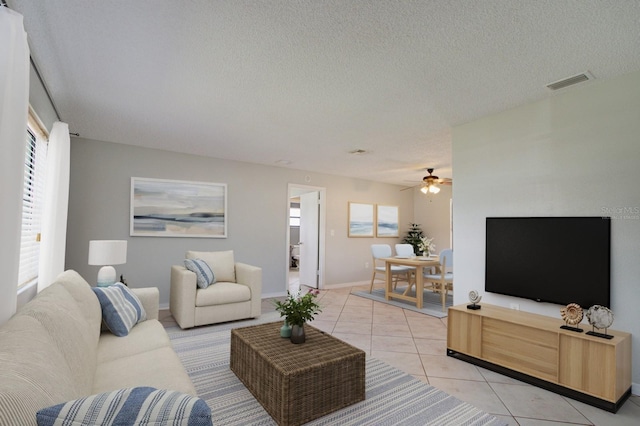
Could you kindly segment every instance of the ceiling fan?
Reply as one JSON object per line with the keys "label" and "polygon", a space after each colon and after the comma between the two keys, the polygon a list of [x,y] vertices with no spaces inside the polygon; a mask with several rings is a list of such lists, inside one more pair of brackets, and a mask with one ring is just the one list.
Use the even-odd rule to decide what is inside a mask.
{"label": "ceiling fan", "polygon": [[[425,194],[437,194],[440,190],[439,185],[452,185],[452,180],[448,178],[440,178],[433,174],[434,168],[426,168],[429,175],[422,178],[423,183],[421,185],[420,191]],[[404,189],[410,189],[409,187]]]}

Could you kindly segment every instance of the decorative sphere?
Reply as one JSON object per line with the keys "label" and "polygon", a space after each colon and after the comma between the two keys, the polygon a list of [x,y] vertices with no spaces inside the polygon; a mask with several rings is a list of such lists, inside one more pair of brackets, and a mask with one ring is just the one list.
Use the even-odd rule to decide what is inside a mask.
{"label": "decorative sphere", "polygon": [[578,324],[582,321],[584,315],[582,309],[577,303],[571,303],[566,306],[560,309],[562,319],[568,324],[574,326]]}
{"label": "decorative sphere", "polygon": [[586,313],[587,319],[590,324],[596,328],[601,329],[605,329],[610,327],[613,323],[614,317],[612,311],[606,307],[599,305],[594,305],[588,309]]}
{"label": "decorative sphere", "polygon": [[479,303],[482,297],[482,296],[479,295],[477,291],[473,290],[468,293],[470,302],[471,302],[474,304]]}

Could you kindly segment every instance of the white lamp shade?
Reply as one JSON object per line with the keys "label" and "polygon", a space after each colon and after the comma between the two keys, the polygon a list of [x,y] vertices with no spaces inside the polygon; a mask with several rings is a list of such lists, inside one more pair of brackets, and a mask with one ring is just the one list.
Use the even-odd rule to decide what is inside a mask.
{"label": "white lamp shade", "polygon": [[126,263],[127,249],[127,240],[90,240],[88,263],[90,265],[117,265]]}
{"label": "white lamp shade", "polygon": [[95,240],[90,241],[88,261],[89,265],[99,265],[103,267],[98,271],[97,284],[100,287],[112,285],[116,282],[116,272],[112,265],[122,264],[126,263],[127,245],[127,240]]}

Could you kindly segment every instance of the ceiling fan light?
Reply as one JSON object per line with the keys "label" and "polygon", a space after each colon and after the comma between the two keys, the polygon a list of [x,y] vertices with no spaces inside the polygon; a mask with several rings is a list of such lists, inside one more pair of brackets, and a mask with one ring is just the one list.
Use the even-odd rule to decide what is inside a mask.
{"label": "ceiling fan light", "polygon": [[440,188],[434,185],[433,185],[429,187],[429,192],[436,194],[440,192]]}
{"label": "ceiling fan light", "polygon": [[427,186],[423,186],[420,190],[423,194],[427,194],[428,190]]}

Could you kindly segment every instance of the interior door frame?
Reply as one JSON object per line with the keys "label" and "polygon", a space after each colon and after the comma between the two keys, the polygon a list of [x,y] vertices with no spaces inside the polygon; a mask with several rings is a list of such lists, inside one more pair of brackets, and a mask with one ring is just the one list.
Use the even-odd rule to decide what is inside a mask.
{"label": "interior door frame", "polygon": [[286,279],[284,284],[285,288],[285,293],[288,290],[289,280],[290,252],[289,254],[290,240],[289,210],[291,198],[303,193],[310,192],[319,192],[319,218],[318,241],[318,289],[323,289],[325,285],[325,266],[326,224],[326,188],[306,185],[289,183],[288,186],[286,202],[286,242],[285,247],[286,251],[285,258],[285,275]]}

